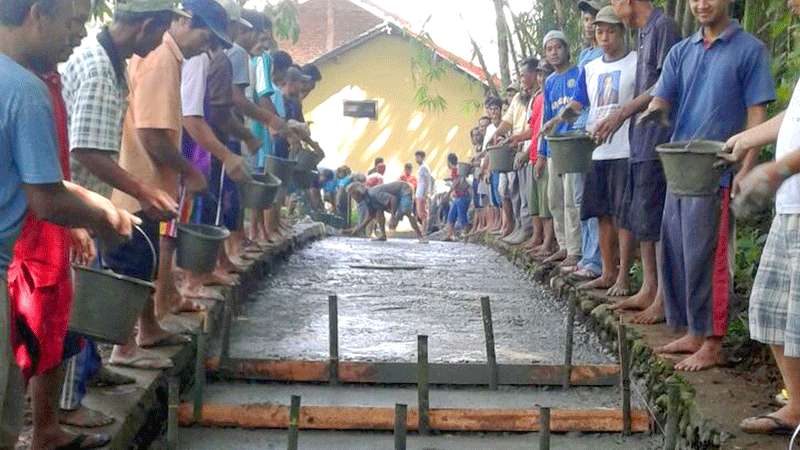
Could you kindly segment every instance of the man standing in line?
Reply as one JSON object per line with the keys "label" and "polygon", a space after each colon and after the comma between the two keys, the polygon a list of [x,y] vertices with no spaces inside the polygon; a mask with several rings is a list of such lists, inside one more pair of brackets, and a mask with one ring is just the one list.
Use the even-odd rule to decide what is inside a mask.
{"label": "man standing in line", "polygon": [[[105,245],[116,245],[122,237],[130,236],[133,224],[139,221],[132,216],[116,208],[105,198],[63,180],[51,98],[45,85],[34,73],[51,71],[72,50],[76,13],[81,6],[66,0],[56,0],[49,2],[30,1],[0,2],[0,278],[0,412],[0,449],[14,449],[21,428],[25,392],[20,372],[11,349],[11,344],[17,337],[16,321],[11,316],[6,276],[14,247],[27,214],[32,213],[39,219],[68,227],[83,227],[96,234]],[[84,443],[99,444],[98,436],[76,436],[62,432],[56,420],[51,420],[39,445],[52,447]],[[44,392],[34,389],[35,401],[49,410],[51,418],[56,409],[55,402],[59,377],[56,382],[44,380]],[[62,136],[62,145],[66,151],[66,137]],[[66,133],[63,115],[61,133]]]}
{"label": "man standing in line", "polygon": [[[173,8],[172,1],[146,0],[134,0],[116,5],[112,23],[93,38],[89,39],[74,52],[62,69],[63,94],[68,113],[72,174],[75,183],[109,198],[113,188],[117,188],[139,199],[143,206],[143,212],[151,220],[165,220],[174,217],[177,211],[177,203],[167,192],[147,184],[118,165],[117,159],[121,144],[122,124],[127,106],[128,87],[125,61],[135,54],[143,58],[157,46],[176,14],[187,14]],[[85,344],[80,354],[67,361],[64,385],[61,398],[62,422],[71,426],[95,427],[109,424],[113,419],[82,405],[82,400],[86,393],[88,378],[98,377],[110,385],[133,383],[133,379],[111,372],[104,368],[95,344],[91,339],[85,338]],[[155,329],[154,325],[139,327],[142,332]],[[142,320],[148,320],[151,316],[143,313]]]}
{"label": "man standing in line", "polygon": [[[631,124],[631,158],[625,197],[628,210],[626,222],[639,243],[643,269],[643,285],[637,294],[612,306],[613,309],[625,309],[644,310],[633,318],[633,323],[652,324],[664,321],[663,291],[659,278],[657,254],[660,250],[661,225],[666,191],[666,181],[661,163],[655,151],[657,145],[668,142],[672,131],[670,127]],[[669,51],[681,39],[677,24],[659,8],[654,7],[651,0],[613,0],[612,5],[620,19],[629,26],[638,30],[638,52],[635,99],[607,118],[597,126],[595,133],[600,140],[605,140],[620,127],[622,123],[645,109],[652,98],[650,92],[660,75]]]}
{"label": "man standing in line", "polygon": [[[724,141],[743,129],[759,125],[766,120],[766,105],[775,100],[774,82],[771,75],[768,52],[764,44],[743,30],[729,15],[731,0],[690,0],[691,11],[702,27],[696,33],[677,44],[670,50],[660,77],[653,92],[653,98],[641,120],[658,119],[665,123],[671,111],[675,120],[672,141],[687,141],[697,138]],[[728,307],[732,286],[730,247],[733,233],[729,212],[730,197],[737,192],[739,180],[748,173],[756,161],[757,149],[748,151],[738,175],[727,172],[723,175],[718,194],[708,196],[681,196],[667,190],[662,228],[663,253],[661,257],[667,325],[688,330],[685,336],[657,349],[659,353],[677,354],[688,353],[692,355],[675,365],[676,370],[697,371],[706,369],[722,363],[722,339],[727,331]]]}

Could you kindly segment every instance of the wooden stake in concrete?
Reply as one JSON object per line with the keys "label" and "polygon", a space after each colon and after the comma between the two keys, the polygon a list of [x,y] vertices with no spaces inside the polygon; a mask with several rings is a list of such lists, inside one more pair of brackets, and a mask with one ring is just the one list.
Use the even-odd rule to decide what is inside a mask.
{"label": "wooden stake in concrete", "polygon": [[334,385],[339,383],[338,374],[339,355],[338,332],[338,297],[335,295],[330,295],[328,299],[329,313],[329,383]]}
{"label": "wooden stake in concrete", "polygon": [[490,299],[488,296],[483,296],[481,300],[482,315],[485,335],[485,339],[487,359],[487,367],[489,371],[489,386],[491,390],[496,390],[498,386],[498,373],[493,330],[493,323],[492,319]]}
{"label": "wooden stake in concrete", "polygon": [[625,437],[631,435],[631,408],[630,371],[628,344],[626,336],[626,329],[621,318],[618,324],[618,339],[619,349],[620,371],[620,385],[622,396],[623,430],[622,433]]}
{"label": "wooden stake in concrete", "polygon": [[406,450],[407,432],[407,404],[395,404],[395,411],[394,434],[394,446],[395,450]]}
{"label": "wooden stake in concrete", "polygon": [[298,450],[298,428],[300,413],[301,396],[295,395],[291,395],[291,402],[289,414],[289,427],[288,444],[287,446],[288,450]]}
{"label": "wooden stake in concrete", "polygon": [[179,380],[175,377],[170,377],[168,381],[168,410],[167,433],[167,450],[175,450],[177,447],[177,436],[179,424],[178,422],[179,392]]}
{"label": "wooden stake in concrete", "polygon": [[562,385],[563,390],[571,387],[572,368],[572,362],[574,333],[575,315],[576,312],[574,303],[570,300],[568,300],[567,322],[565,342],[564,365],[564,369]]}
{"label": "wooden stake in concrete", "polygon": [[220,365],[223,370],[228,368],[229,364],[230,339],[230,335],[232,323],[232,316],[231,307],[226,304],[223,308],[223,317],[220,360]]}
{"label": "wooden stake in concrete", "polygon": [[665,441],[664,450],[676,450],[678,441],[680,412],[680,384],[675,378],[669,378],[666,383],[668,391],[668,414],[665,435]]}
{"label": "wooden stake in concrete", "polygon": [[206,321],[203,321],[202,328],[196,333],[196,354],[194,380],[193,399],[193,414],[195,422],[199,422],[202,417],[203,391],[205,386],[206,376],[205,368],[206,350],[206,335],[205,333]]}
{"label": "wooden stake in concrete", "polygon": [[418,394],[418,408],[419,412],[418,429],[420,435],[427,435],[430,431],[429,406],[428,365],[428,336],[422,335],[418,335],[418,342],[417,382]]}
{"label": "wooden stake in concrete", "polygon": [[539,446],[539,450],[550,450],[550,407],[539,407],[539,433],[540,439]]}

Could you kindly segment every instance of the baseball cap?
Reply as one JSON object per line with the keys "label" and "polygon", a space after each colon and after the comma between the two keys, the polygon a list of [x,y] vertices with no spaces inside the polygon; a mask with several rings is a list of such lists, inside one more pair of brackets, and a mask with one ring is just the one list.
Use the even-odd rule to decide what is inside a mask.
{"label": "baseball cap", "polygon": [[292,66],[287,70],[286,77],[286,82],[309,82],[313,79],[309,76],[304,74],[301,70],[296,67]]}
{"label": "baseball cap", "polygon": [[242,17],[242,10],[240,5],[234,0],[219,0],[219,3],[222,5],[226,12],[230,21],[239,23],[243,25],[248,28],[253,28],[253,24],[248,21]]}
{"label": "baseball cap", "polygon": [[166,11],[171,11],[176,14],[186,17],[191,17],[188,13],[179,8],[176,8],[172,0],[120,0],[116,2],[115,11],[130,13],[148,13]]}
{"label": "baseball cap", "polygon": [[567,44],[567,39],[564,33],[560,30],[550,30],[545,36],[543,40],[544,47],[550,40],[554,39],[558,39]]}
{"label": "baseball cap", "polygon": [[603,23],[610,24],[622,24],[622,22],[616,14],[612,6],[605,6],[598,12],[594,21],[593,24]]}
{"label": "baseball cap", "polygon": [[212,32],[222,43],[224,48],[230,48],[232,45],[231,40],[227,33],[228,16],[225,10],[220,4],[213,0],[184,0],[183,6],[193,17],[197,17],[203,21]]}
{"label": "baseball cap", "polygon": [[580,0],[578,3],[578,9],[583,12],[587,12],[596,14],[604,7],[610,4],[608,0]]}

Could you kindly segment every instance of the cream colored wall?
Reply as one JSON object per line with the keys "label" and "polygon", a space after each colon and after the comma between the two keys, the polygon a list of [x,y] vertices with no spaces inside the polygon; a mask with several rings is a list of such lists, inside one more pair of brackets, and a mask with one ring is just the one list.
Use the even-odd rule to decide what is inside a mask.
{"label": "cream colored wall", "polygon": [[[321,166],[333,169],[345,163],[358,172],[367,172],[376,156],[383,156],[387,165],[387,180],[395,180],[400,174],[405,162],[414,162],[414,152],[421,149],[427,153],[427,161],[437,179],[444,179],[446,171],[446,155],[453,151],[462,159],[472,153],[469,134],[481,113],[464,111],[466,102],[482,99],[483,89],[479,83],[454,69],[449,69],[445,77],[431,85],[431,90],[436,91],[446,99],[448,106],[444,112],[431,112],[418,108],[414,100],[415,89],[411,76],[412,45],[402,37],[383,35],[345,53],[336,60],[319,64],[323,79],[304,103],[306,119],[314,122],[311,127],[313,136],[326,151],[326,157]],[[377,120],[345,117],[343,111],[343,100],[376,100],[378,104]]]}

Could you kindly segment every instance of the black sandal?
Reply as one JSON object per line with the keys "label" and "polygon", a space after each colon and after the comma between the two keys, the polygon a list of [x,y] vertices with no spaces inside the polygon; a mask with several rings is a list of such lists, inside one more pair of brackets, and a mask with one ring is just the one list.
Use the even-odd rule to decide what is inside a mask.
{"label": "black sandal", "polygon": [[[794,432],[796,427],[792,426],[781,420],[771,415],[761,415],[753,418],[745,419],[740,426],[743,431],[750,434],[784,435],[792,435]],[[770,429],[759,429],[746,427],[744,422],[751,420],[761,420],[764,419],[774,422],[775,427]]]}

